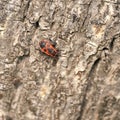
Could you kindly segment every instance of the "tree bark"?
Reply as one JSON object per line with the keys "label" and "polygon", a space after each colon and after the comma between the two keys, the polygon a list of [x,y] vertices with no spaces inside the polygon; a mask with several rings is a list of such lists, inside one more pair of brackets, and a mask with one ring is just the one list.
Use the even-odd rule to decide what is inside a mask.
{"label": "tree bark", "polygon": [[[0,120],[120,120],[120,1],[118,0],[0,0]],[[44,54],[39,51],[39,42],[44,39],[51,40],[57,43],[56,49],[59,49],[59,58],[57,60]]]}

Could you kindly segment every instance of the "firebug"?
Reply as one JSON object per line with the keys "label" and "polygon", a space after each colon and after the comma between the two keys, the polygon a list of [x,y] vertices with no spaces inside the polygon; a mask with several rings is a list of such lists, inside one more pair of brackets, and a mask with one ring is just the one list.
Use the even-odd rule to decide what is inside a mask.
{"label": "firebug", "polygon": [[45,40],[41,40],[39,43],[40,48],[41,52],[46,54],[47,55],[51,57],[56,58],[58,57],[58,49],[56,49],[55,45],[56,44],[52,42],[54,41],[43,39]]}

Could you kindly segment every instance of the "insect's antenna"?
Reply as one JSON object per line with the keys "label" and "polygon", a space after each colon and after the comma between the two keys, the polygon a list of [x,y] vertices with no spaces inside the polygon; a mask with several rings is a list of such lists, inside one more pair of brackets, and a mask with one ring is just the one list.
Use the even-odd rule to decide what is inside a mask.
{"label": "insect's antenna", "polygon": [[50,38],[49,39],[52,43],[53,40]]}

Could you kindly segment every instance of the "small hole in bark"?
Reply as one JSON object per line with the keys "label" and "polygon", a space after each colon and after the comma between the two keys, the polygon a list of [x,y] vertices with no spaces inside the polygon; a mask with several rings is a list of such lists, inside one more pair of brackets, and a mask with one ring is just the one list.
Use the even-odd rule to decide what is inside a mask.
{"label": "small hole in bark", "polygon": [[13,83],[16,89],[22,84],[20,80],[15,80]]}
{"label": "small hole in bark", "polygon": [[3,97],[3,94],[0,94],[0,99],[4,98]]}
{"label": "small hole in bark", "polygon": [[13,120],[10,116],[6,116],[6,120]]}
{"label": "small hole in bark", "polygon": [[39,26],[39,21],[35,22],[37,23],[34,23],[35,28],[38,28]]}

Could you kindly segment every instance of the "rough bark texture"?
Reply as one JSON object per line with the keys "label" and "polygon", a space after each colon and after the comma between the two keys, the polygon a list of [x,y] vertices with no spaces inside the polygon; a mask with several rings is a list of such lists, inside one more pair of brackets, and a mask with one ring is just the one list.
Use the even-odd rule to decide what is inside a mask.
{"label": "rough bark texture", "polygon": [[[0,120],[120,120],[120,0],[0,0]],[[39,47],[39,41],[44,38],[51,39],[57,42],[57,47],[60,51],[60,55],[57,62],[52,58],[48,57],[35,49]]]}

